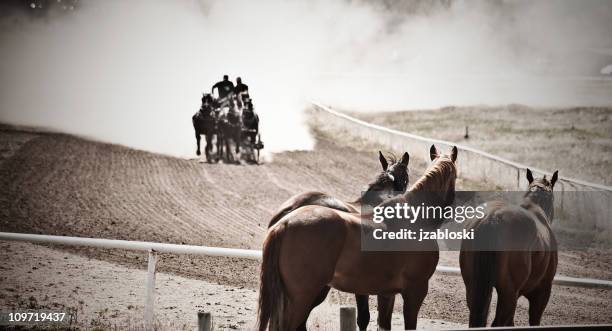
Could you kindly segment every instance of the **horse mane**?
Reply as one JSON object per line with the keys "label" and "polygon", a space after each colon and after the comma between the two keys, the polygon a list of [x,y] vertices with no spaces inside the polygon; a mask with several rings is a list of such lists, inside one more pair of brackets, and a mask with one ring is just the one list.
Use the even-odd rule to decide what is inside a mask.
{"label": "horse mane", "polygon": [[440,191],[446,189],[445,185],[449,179],[453,179],[456,175],[456,168],[454,162],[447,156],[441,156],[432,163],[426,171],[412,186],[409,191],[411,192],[418,191]]}

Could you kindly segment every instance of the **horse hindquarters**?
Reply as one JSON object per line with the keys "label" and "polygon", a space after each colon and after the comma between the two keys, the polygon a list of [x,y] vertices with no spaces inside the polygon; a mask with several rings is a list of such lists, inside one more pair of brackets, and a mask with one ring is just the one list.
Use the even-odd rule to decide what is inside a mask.
{"label": "horse hindquarters", "polygon": [[293,217],[287,218],[270,229],[264,244],[260,296],[260,312],[259,329],[264,330],[269,321],[270,330],[295,330],[305,321],[315,301],[322,291],[333,278],[336,261],[341,252],[346,230],[342,219],[330,219],[312,218],[314,214],[307,208],[297,212],[299,220],[292,221]]}

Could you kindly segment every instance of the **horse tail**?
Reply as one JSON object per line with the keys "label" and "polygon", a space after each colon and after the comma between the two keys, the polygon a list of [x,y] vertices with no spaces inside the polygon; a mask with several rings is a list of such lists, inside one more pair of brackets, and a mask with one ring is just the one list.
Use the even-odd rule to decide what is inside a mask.
{"label": "horse tail", "polygon": [[286,305],[286,299],[284,286],[280,274],[279,259],[285,225],[281,225],[269,231],[263,246],[263,256],[260,277],[260,287],[258,307],[258,331],[264,331],[270,325],[270,330],[285,330],[284,324],[284,309]]}
{"label": "horse tail", "polygon": [[478,250],[474,252],[473,275],[471,288],[467,289],[470,293],[472,303],[470,307],[469,327],[485,327],[487,322],[491,293],[496,280],[497,264],[497,258],[495,234],[496,230],[493,224],[486,222],[478,225],[475,230],[474,237],[479,239],[477,245]]}

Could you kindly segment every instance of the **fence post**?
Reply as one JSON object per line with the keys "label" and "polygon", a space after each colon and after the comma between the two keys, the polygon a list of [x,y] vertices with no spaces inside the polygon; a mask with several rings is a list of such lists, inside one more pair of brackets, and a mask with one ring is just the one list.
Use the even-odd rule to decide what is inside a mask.
{"label": "fence post", "polygon": [[349,306],[341,306],[340,309],[340,331],[356,331],[356,311],[355,307]]}
{"label": "fence post", "polygon": [[145,331],[153,330],[154,326],[154,312],[155,290],[155,281],[156,265],[158,257],[156,252],[151,249],[148,255],[148,268],[146,286],[146,290],[145,309],[144,313],[145,325]]}
{"label": "fence post", "polygon": [[212,331],[212,318],[211,313],[200,311],[198,313],[198,331]]}

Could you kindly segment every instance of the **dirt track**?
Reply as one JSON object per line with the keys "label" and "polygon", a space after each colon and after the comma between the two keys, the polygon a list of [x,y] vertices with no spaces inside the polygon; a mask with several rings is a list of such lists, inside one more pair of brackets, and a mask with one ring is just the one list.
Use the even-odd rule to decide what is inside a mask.
{"label": "dirt track", "polygon": [[[344,199],[354,198],[362,187],[380,169],[372,146],[361,146],[359,151],[349,146],[336,144],[331,136],[318,133],[314,152],[287,152],[275,155],[273,162],[258,166],[211,165],[192,160],[183,160],[59,134],[28,134],[5,128],[0,133],[3,160],[0,164],[0,231],[8,231],[68,235],[260,249],[268,219],[274,209],[289,196],[307,190],[325,191]],[[555,286],[543,323],[558,324],[612,322],[609,310],[612,299],[612,291]],[[238,259],[182,257],[169,255],[162,258],[161,271],[227,285],[244,286],[254,289],[257,285],[258,263]],[[460,277],[435,275],[420,316],[463,323],[467,320],[463,286]],[[562,252],[559,273],[576,276],[587,276],[610,279],[612,275],[610,252]],[[70,248],[71,252],[130,266],[144,266],[144,255],[123,252]],[[423,171],[423,164],[411,160],[411,182]],[[526,305],[523,301],[518,308],[517,324],[526,324]],[[444,264],[456,264],[456,260],[450,252],[443,257]],[[470,188],[471,183],[459,180],[458,188]],[[346,300],[346,296],[336,294],[332,300]]]}

